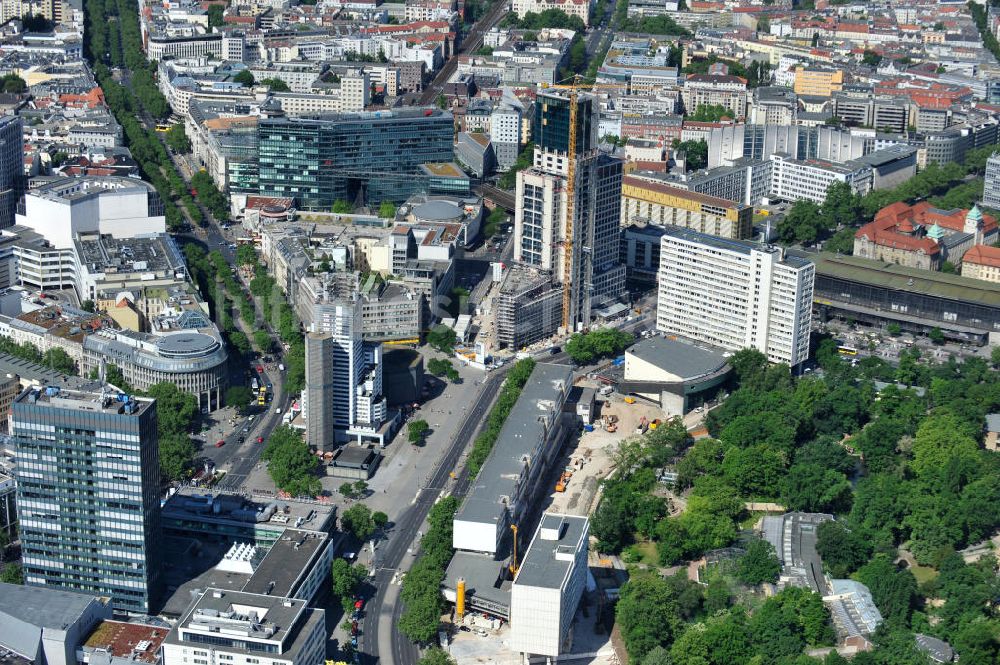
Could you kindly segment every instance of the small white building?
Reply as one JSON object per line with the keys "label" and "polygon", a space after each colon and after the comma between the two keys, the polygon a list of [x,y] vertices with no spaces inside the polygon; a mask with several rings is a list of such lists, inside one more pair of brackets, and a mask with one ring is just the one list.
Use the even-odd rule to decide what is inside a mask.
{"label": "small white building", "polygon": [[543,515],[533,538],[518,568],[511,590],[511,648],[526,655],[554,657],[569,650],[571,638],[570,629],[586,584],[589,524],[587,518],[553,513]]}

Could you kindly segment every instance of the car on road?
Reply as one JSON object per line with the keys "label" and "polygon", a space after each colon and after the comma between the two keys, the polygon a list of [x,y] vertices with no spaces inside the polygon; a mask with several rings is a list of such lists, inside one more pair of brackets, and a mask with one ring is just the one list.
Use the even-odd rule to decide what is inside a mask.
{"label": "car on road", "polygon": [[262,444],[264,440],[263,437],[259,436],[257,438],[257,442],[258,444]]}
{"label": "car on road", "polygon": [[256,367],[256,371],[259,373],[263,374],[264,372],[264,367],[261,365],[257,365]]}
{"label": "car on road", "polygon": [[245,437],[241,435],[238,439],[238,443],[242,445],[245,441]]}
{"label": "car on road", "polygon": [[225,439],[221,439],[216,442],[215,447],[220,448],[224,446],[225,444]]}

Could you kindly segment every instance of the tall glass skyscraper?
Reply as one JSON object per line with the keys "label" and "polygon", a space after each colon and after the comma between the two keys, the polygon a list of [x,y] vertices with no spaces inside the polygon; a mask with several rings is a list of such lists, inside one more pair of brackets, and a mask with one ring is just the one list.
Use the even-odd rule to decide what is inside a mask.
{"label": "tall glass skyscraper", "polygon": [[158,437],[156,407],[154,400],[119,397],[111,393],[46,388],[24,391],[12,404],[11,420],[17,455],[17,502],[25,581],[27,585],[44,586],[109,596],[117,612],[150,613],[161,565],[159,542],[160,526]]}
{"label": "tall glass skyscraper", "polygon": [[294,197],[300,207],[311,209],[328,209],[338,200],[376,205],[383,201],[402,202],[414,193],[425,191],[429,185],[418,169],[420,164],[453,161],[454,120],[450,113],[435,109],[396,109],[389,111],[343,114],[328,114],[311,117],[278,117],[261,119],[258,127],[259,149],[259,194],[266,196]]}
{"label": "tall glass skyscraper", "polygon": [[24,184],[23,159],[24,155],[23,122],[19,116],[1,116],[0,121],[0,228],[5,228],[14,225],[16,209],[19,201],[24,192]]}

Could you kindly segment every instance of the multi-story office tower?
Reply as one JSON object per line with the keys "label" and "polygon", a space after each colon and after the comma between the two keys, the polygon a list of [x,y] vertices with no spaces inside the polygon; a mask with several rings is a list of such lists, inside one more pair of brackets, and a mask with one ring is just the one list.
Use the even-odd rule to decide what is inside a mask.
{"label": "multi-story office tower", "polygon": [[18,116],[9,115],[0,117],[0,228],[6,228],[13,225],[18,202],[24,191],[23,136],[23,120]]}
{"label": "multi-story office tower", "polygon": [[993,209],[1000,209],[1000,153],[996,153],[987,159],[985,174],[985,180],[983,196],[983,202],[986,207]]}
{"label": "multi-story office tower", "polygon": [[781,248],[744,241],[724,239],[686,229],[667,227],[661,242],[657,326],[661,331],[698,340],[734,351],[750,347],[763,352],[771,362],[782,362],[795,366],[808,358],[812,300],[815,269],[812,263],[798,258],[786,256]]}
{"label": "multi-story office tower", "polygon": [[[547,92],[538,96],[535,107],[535,139],[534,167],[518,173],[516,197],[514,260],[549,272],[555,282],[570,287],[569,312],[563,314],[572,326],[589,324],[591,307],[617,298],[623,292],[625,272],[618,260],[622,161],[597,151],[596,104],[590,95],[580,95],[577,100],[576,127],[570,129],[570,97],[554,92]],[[569,160],[570,130],[575,132],[575,159],[571,167]],[[572,171],[572,188],[569,182]]]}
{"label": "multi-story office tower", "polygon": [[234,665],[254,665],[262,661],[275,665],[315,665],[323,661],[325,653],[325,610],[309,608],[304,600],[210,588],[194,600],[180,620],[170,631],[162,645],[163,665],[183,665],[187,663],[228,663]]}
{"label": "multi-story office tower", "polygon": [[381,344],[363,342],[363,325],[362,302],[356,291],[356,276],[352,273],[341,278],[332,278],[323,291],[316,294],[311,305],[310,333],[306,336],[306,379],[305,402],[308,443],[319,450],[330,451],[336,443],[346,442],[349,438],[381,440],[380,429],[388,414],[386,402],[382,390]]}
{"label": "multi-story office tower", "polygon": [[49,388],[24,391],[13,403],[11,420],[18,462],[16,473],[20,536],[22,544],[25,582],[30,585],[80,591],[110,597],[117,612],[151,613],[160,571],[160,544],[159,464],[156,405],[154,401],[99,391],[94,383],[95,392]]}
{"label": "multi-story office tower", "polygon": [[259,148],[259,191],[261,195],[295,198],[300,208],[329,209],[337,199],[352,202],[359,200],[376,204],[382,201],[404,202],[410,195],[428,190],[428,178],[419,171],[420,164],[453,161],[453,119],[450,113],[434,109],[402,109],[366,113],[334,114],[295,118],[281,117],[262,119],[258,126]]}

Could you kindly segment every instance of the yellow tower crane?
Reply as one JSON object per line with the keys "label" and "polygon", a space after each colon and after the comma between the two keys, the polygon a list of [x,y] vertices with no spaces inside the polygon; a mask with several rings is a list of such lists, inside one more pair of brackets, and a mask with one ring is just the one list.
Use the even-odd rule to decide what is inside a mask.
{"label": "yellow tower crane", "polygon": [[567,182],[566,189],[567,197],[565,209],[565,230],[563,262],[562,324],[566,333],[572,332],[571,312],[573,285],[573,259],[574,243],[573,239],[574,225],[576,152],[578,110],[578,93],[582,90],[615,89],[628,89],[627,84],[602,84],[581,82],[580,75],[574,75],[572,84],[551,84],[542,83],[541,88],[546,89],[568,90],[569,94],[569,129],[567,159]]}
{"label": "yellow tower crane", "polygon": [[512,576],[516,576],[519,567],[517,559],[517,541],[518,529],[517,525],[512,524],[510,527],[513,533],[513,557],[512,562],[509,566],[509,570]]}

